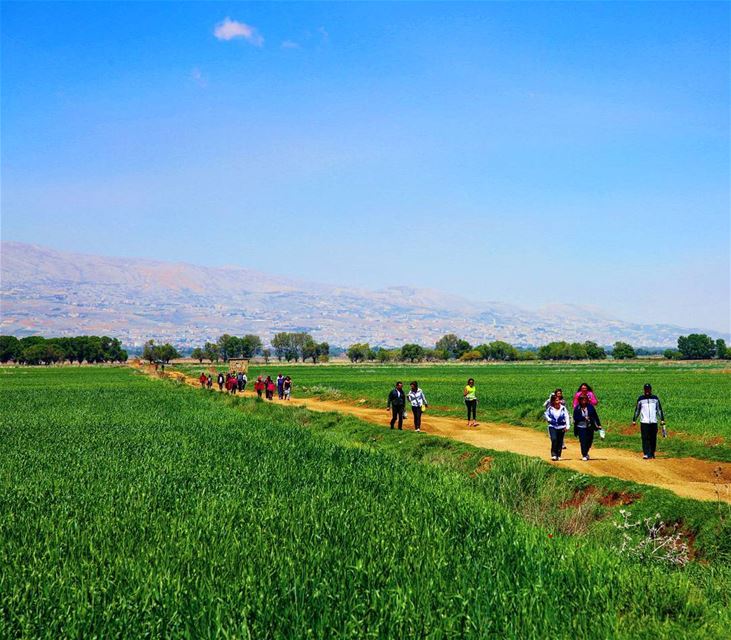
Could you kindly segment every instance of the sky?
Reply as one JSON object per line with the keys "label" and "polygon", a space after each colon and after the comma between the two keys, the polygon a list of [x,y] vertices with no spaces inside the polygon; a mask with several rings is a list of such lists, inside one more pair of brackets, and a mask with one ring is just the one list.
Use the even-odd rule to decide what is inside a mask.
{"label": "sky", "polygon": [[479,300],[495,300],[534,308],[555,303],[597,306],[624,320],[730,331],[731,194],[729,2],[440,3],[2,2],[0,22],[2,41],[1,93],[2,238],[100,255],[146,257],[208,265],[235,264],[300,279],[373,288],[395,285],[433,288]]}

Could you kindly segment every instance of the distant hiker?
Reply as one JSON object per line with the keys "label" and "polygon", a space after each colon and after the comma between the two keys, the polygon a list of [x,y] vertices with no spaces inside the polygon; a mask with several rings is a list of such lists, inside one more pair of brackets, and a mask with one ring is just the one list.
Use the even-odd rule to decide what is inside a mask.
{"label": "distant hiker", "polygon": [[213,383],[212,376],[209,374],[208,373],[207,378],[206,385],[209,390],[212,388]]}
{"label": "distant hiker", "polygon": [[217,382],[219,387],[219,391],[222,391],[224,386],[225,380],[223,373],[219,372],[217,378]]}
{"label": "distant hiker", "polygon": [[237,387],[236,379],[233,374],[228,373],[226,383],[225,385],[228,392],[235,395]]}
{"label": "distant hiker", "polygon": [[544,403],[544,409],[547,409],[551,405],[552,399],[555,395],[559,399],[562,406],[566,404],[562,389],[557,387],[549,396]]}
{"label": "distant hiker", "polygon": [[564,438],[570,424],[569,414],[567,408],[561,404],[560,398],[553,394],[550,400],[550,404],[544,414],[548,427],[549,436],[551,441],[551,461],[560,461]]}
{"label": "distant hiker", "polygon": [[240,374],[240,389],[242,393],[245,391],[246,386],[248,382],[248,378],[246,373],[244,372]]}
{"label": "distant hiker", "polygon": [[202,372],[199,378],[199,382],[201,386],[201,388],[204,388],[206,384],[207,380],[206,374],[203,372]]}
{"label": "distant hiker", "polygon": [[403,389],[403,383],[399,380],[391,391],[390,391],[387,402],[387,411],[391,411],[392,415],[389,428],[394,429],[394,426],[398,420],[398,429],[402,431],[406,400],[406,395]]}
{"label": "distant hiker", "polygon": [[272,380],[270,376],[267,376],[265,384],[266,399],[272,401],[273,399],[276,386],[275,382]]}
{"label": "distant hiker", "polygon": [[289,401],[291,396],[292,385],[291,376],[286,376],[283,381],[283,396],[284,400]]}
{"label": "distant hiker", "polygon": [[632,425],[635,426],[638,416],[640,419],[640,425],[643,454],[643,459],[654,459],[656,450],[658,427],[658,417],[662,426],[663,437],[667,437],[667,433],[665,427],[664,415],[662,407],[658,397],[652,393],[652,386],[648,383],[644,385],[643,394],[638,398],[633,418]]}
{"label": "distant hiker", "polygon": [[407,396],[408,399],[411,405],[414,421],[415,431],[420,432],[422,412],[429,406],[422,390],[418,386],[418,382],[414,381],[409,384],[411,389]]}
{"label": "distant hiker", "polygon": [[579,438],[582,457],[582,460],[589,461],[589,452],[592,446],[595,432],[601,430],[601,422],[594,406],[590,402],[588,394],[583,394],[579,396],[579,405],[573,409],[574,427],[574,432]]}
{"label": "distant hiker", "polygon": [[276,380],[277,392],[279,400],[282,400],[284,395],[284,377],[280,372]]}
{"label": "distant hiker", "polygon": [[573,400],[573,408],[577,407],[579,403],[579,397],[583,394],[587,395],[589,402],[592,406],[596,406],[599,403],[591,387],[586,383],[582,383],[575,394]]}
{"label": "distant hiker", "polygon": [[463,391],[464,400],[467,410],[467,426],[478,426],[476,419],[477,400],[475,382],[473,378],[467,380],[467,384]]}
{"label": "distant hiker", "polygon": [[244,376],[243,372],[239,371],[236,376],[237,384],[237,388],[239,392],[243,392],[245,384],[244,380]]}
{"label": "distant hiker", "polygon": [[262,380],[262,376],[258,376],[258,377],[254,385],[255,390],[259,398],[261,398],[262,394],[265,390],[266,389],[266,385],[264,381]]}

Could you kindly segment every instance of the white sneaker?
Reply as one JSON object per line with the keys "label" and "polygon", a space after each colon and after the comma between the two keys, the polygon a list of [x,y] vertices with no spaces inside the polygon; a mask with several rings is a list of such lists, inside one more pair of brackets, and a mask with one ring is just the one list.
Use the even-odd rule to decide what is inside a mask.
{"label": "white sneaker", "polygon": [[557,456],[551,456],[551,460],[553,461],[557,461],[558,457],[557,459]]}
{"label": "white sneaker", "polygon": [[583,456],[582,459],[583,461],[587,461],[589,460],[589,456]]}

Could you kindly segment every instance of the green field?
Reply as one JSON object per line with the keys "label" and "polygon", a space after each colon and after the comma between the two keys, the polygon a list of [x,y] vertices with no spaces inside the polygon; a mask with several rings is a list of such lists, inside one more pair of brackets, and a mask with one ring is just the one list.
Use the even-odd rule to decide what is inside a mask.
{"label": "green field", "polygon": [[[127,368],[3,369],[0,375],[0,637],[90,637],[373,638],[417,637],[602,638],[725,637],[731,621],[728,508],[684,500],[648,487],[636,508],[650,514],[654,509],[697,526],[698,546],[706,550],[705,560],[676,570],[661,562],[639,561],[617,550],[616,510],[595,504],[575,510],[554,508],[587,478],[509,454],[495,454],[493,470],[474,478],[466,472],[485,453],[460,443],[408,433],[390,433],[354,420],[204,392],[146,377]],[[617,489],[621,483],[596,479]]]}
{"label": "green field", "polygon": [[[621,433],[631,424],[636,398],[642,393],[643,384],[649,380],[660,399],[667,416],[670,439],[660,442],[660,450],[671,455],[688,455],[731,462],[731,376],[723,363],[662,363],[641,361],[629,363],[608,362],[585,364],[555,363],[515,363],[488,365],[333,365],[298,365],[274,362],[267,366],[251,366],[251,376],[282,373],[292,375],[295,395],[320,397],[331,399],[365,400],[368,406],[385,407],[386,397],[394,380],[418,380],[435,414],[463,416],[462,389],[469,377],[475,377],[479,397],[478,418],[487,421],[507,422],[543,430],[542,404],[555,387],[563,388],[565,395],[572,397],[581,382],[588,382],[599,398],[598,412],[609,433],[606,445],[640,449],[639,436]],[[187,365],[180,368],[194,375],[207,367]]]}

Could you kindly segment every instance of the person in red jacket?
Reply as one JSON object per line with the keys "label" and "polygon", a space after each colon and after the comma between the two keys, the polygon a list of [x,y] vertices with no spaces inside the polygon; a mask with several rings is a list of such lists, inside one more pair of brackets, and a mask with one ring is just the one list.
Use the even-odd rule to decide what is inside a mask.
{"label": "person in red jacket", "polygon": [[202,372],[199,378],[199,382],[201,386],[201,388],[205,388],[207,382],[207,378],[206,373]]}
{"label": "person in red jacket", "polygon": [[271,401],[273,399],[276,388],[276,383],[272,380],[270,376],[267,376],[266,383],[266,398]]}
{"label": "person in red jacket", "polygon": [[255,390],[259,398],[263,397],[262,396],[262,393],[265,391],[266,387],[265,383],[263,381],[261,376],[258,376],[258,377],[254,385]]}

